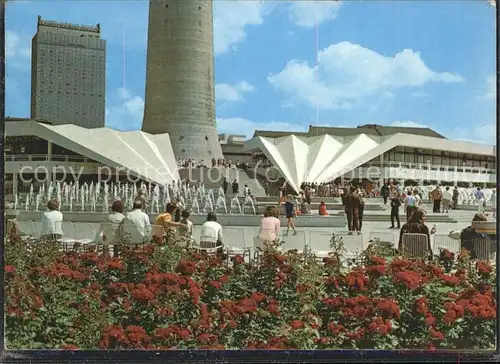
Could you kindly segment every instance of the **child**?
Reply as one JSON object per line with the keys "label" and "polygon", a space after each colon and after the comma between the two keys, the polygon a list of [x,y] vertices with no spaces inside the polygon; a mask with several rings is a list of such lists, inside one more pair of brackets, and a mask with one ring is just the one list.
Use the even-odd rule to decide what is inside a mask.
{"label": "child", "polygon": [[179,234],[180,236],[184,236],[191,237],[192,235],[193,227],[193,223],[189,220],[190,214],[191,213],[187,210],[183,210],[181,214],[181,223],[185,225],[185,227],[180,227],[179,230]]}
{"label": "child", "polygon": [[390,204],[391,208],[391,216],[390,214],[391,220],[391,227],[389,228],[393,229],[395,228],[394,224],[394,220],[396,220],[398,225],[397,226],[398,230],[401,227],[399,215],[399,207],[401,206],[401,202],[397,194],[395,192],[392,196]]}
{"label": "child", "polygon": [[291,195],[289,195],[287,200],[284,206],[285,207],[285,211],[288,222],[287,223],[287,229],[286,233],[288,234],[290,228],[294,229],[293,230],[293,235],[297,234],[293,220],[295,216],[295,207]]}

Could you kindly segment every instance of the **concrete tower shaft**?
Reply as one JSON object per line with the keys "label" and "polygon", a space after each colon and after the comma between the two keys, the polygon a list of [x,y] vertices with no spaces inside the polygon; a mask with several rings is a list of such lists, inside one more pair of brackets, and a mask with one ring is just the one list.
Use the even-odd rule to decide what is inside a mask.
{"label": "concrete tower shaft", "polygon": [[154,134],[169,133],[176,158],[187,158],[208,160],[212,158],[223,158],[215,123],[214,57],[213,44],[213,0],[150,0],[149,17],[145,107],[142,131]]}

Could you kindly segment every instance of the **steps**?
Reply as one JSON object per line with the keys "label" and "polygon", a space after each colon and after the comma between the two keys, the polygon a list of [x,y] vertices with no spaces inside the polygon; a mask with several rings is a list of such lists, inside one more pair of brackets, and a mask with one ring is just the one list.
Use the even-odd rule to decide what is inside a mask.
{"label": "steps", "polygon": [[[458,221],[445,214],[430,214],[426,216],[426,221],[427,225],[437,223],[435,224],[446,223],[458,223]],[[385,222],[390,223],[390,216],[389,212],[386,214],[375,214],[365,213],[363,216],[363,222]],[[406,221],[406,216],[400,213],[400,219],[403,225]],[[342,211],[337,214],[345,217],[345,213]]]}
{"label": "steps", "polygon": [[[220,167],[200,168],[191,168],[189,169],[185,168],[179,169],[179,174],[181,179],[185,179],[187,178],[191,181],[202,181],[206,188],[212,189],[221,187],[223,178],[226,178],[230,184],[236,179],[239,181],[240,193],[243,193],[244,186],[248,185],[253,195],[265,195],[265,190],[261,183],[256,179],[249,176],[243,169],[223,167],[219,166]],[[228,195],[231,196],[231,186],[228,187]]]}

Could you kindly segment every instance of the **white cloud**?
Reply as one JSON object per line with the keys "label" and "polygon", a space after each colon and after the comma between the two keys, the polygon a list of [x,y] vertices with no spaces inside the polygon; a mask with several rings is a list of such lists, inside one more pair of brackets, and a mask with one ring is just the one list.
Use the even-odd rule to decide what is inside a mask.
{"label": "white cloud", "polygon": [[496,100],[497,84],[496,76],[494,75],[489,77],[486,80],[486,86],[487,88],[485,94],[481,97],[488,100]]}
{"label": "white cloud", "polygon": [[335,19],[342,4],[340,1],[292,1],[288,8],[290,20],[292,21],[297,25],[301,27],[311,28],[323,23]]}
{"label": "white cloud", "polygon": [[454,139],[472,142],[485,144],[492,145],[496,145],[497,129],[496,124],[492,123],[490,124],[479,124],[479,126],[476,124],[469,128],[455,128],[452,133],[453,133]]}
{"label": "white cloud", "polygon": [[215,85],[216,100],[219,101],[229,102],[242,101],[244,100],[244,94],[255,90],[255,88],[251,85],[245,81],[242,81],[234,85],[223,83]]}
{"label": "white cloud", "polygon": [[144,109],[144,101],[141,97],[131,94],[130,90],[123,88],[119,88],[116,92],[115,98],[111,97],[115,100],[115,106],[106,109],[106,126],[120,130],[134,130],[139,129],[142,124],[142,121]]}
{"label": "white cloud", "polygon": [[391,123],[390,126],[398,127],[402,127],[421,128],[428,128],[430,127],[424,124],[418,123],[411,121],[395,121]]}
{"label": "white cloud", "polygon": [[310,67],[306,61],[294,60],[289,61],[281,72],[269,75],[268,80],[276,89],[288,95],[291,103],[300,103],[323,109],[329,109],[350,108],[362,99],[371,96],[378,95],[385,91],[391,91],[406,87],[419,87],[429,82],[450,83],[464,82],[461,76],[446,72],[441,73],[433,71],[425,64],[419,53],[409,49],[404,50],[392,57],[385,56],[362,46],[345,41],[330,46],[319,52],[319,66]]}
{"label": "white cloud", "polygon": [[[255,121],[240,117],[233,117],[231,118],[217,118],[217,128],[220,133],[224,133],[238,135],[244,135],[248,138],[251,138],[256,130],[260,130],[294,132],[307,132],[309,128],[308,125],[274,121],[269,122]],[[421,123],[407,120],[378,124],[398,127],[421,128],[429,128],[450,139],[492,145],[496,145],[496,124],[487,124],[477,127],[466,128],[462,127],[457,127],[448,129],[444,132],[437,128]],[[357,125],[339,125],[338,123],[332,124],[325,123],[323,124],[314,124],[315,126],[324,127],[331,127],[352,128]]]}
{"label": "white cloud", "polygon": [[232,49],[239,43],[243,42],[246,38],[246,27],[251,26],[257,26],[263,24],[264,16],[269,8],[263,2],[257,1],[238,1],[233,0],[229,1],[214,1],[214,51],[216,55],[220,55]]}
{"label": "white cloud", "polygon": [[419,128],[429,128],[434,130],[444,136],[450,139],[458,140],[491,145],[496,145],[496,137],[497,129],[496,124],[486,124],[479,126],[473,125],[470,127],[456,127],[449,129],[444,132],[436,128],[424,124],[411,121],[396,121],[390,124],[392,126]]}
{"label": "white cloud", "polygon": [[308,127],[303,125],[295,124],[284,122],[278,122],[274,121],[268,122],[258,122],[239,117],[234,117],[232,118],[217,118],[217,128],[219,133],[225,133],[239,135],[245,135],[249,138],[251,138],[256,130],[286,131],[290,131],[303,132],[308,130]]}
{"label": "white cloud", "polygon": [[18,33],[10,30],[6,30],[5,37],[5,52],[8,62],[28,64],[31,57],[31,45],[30,38],[26,36],[21,35]]}

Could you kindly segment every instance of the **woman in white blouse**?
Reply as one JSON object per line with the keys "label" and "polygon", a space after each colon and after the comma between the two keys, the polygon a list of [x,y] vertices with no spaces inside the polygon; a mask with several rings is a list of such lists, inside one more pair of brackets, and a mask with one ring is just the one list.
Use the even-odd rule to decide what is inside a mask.
{"label": "woman in white blouse", "polygon": [[58,239],[62,238],[63,234],[62,227],[63,218],[63,214],[59,210],[59,203],[56,199],[52,199],[47,203],[48,211],[42,212],[41,219],[42,227],[41,238],[50,239]]}

